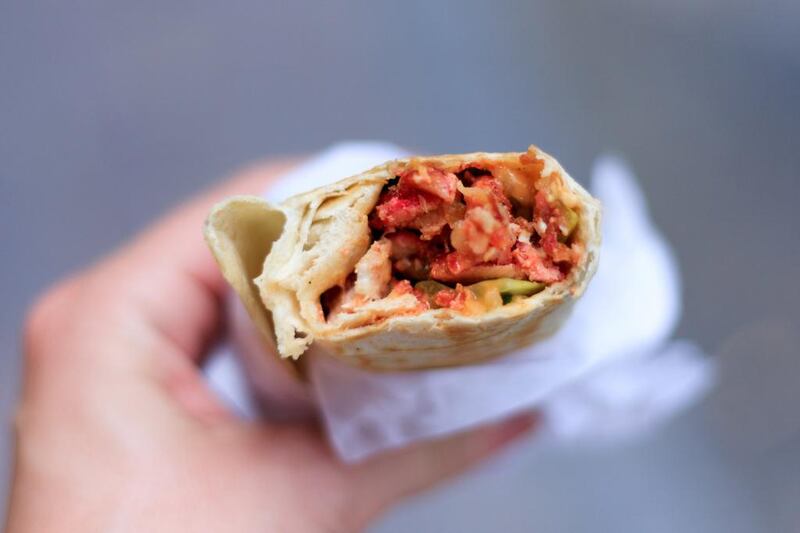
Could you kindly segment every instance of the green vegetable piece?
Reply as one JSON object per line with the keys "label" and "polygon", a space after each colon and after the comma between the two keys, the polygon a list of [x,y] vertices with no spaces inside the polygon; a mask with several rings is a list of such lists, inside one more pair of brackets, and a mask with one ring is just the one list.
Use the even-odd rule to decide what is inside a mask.
{"label": "green vegetable piece", "polygon": [[559,228],[560,232],[559,241],[563,242],[567,240],[576,228],[579,221],[579,216],[574,210],[562,204],[560,207],[563,216],[564,222]]}
{"label": "green vegetable piece", "polygon": [[432,300],[439,291],[451,289],[448,286],[433,280],[425,280],[418,282],[414,285],[415,289],[419,290],[425,294],[428,298]]}
{"label": "green vegetable piece", "polygon": [[509,278],[498,278],[500,279],[488,280],[476,283],[467,287],[470,290],[479,298],[493,290],[497,290],[503,298],[504,303],[508,303],[506,297],[510,300],[514,295],[529,296],[539,292],[546,287],[543,283],[520,280]]}

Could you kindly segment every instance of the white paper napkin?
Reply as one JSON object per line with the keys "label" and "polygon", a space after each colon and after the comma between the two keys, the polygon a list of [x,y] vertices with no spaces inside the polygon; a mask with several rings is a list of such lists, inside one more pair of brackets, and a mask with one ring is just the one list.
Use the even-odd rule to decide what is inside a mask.
{"label": "white paper napkin", "polygon": [[[262,415],[279,418],[307,417],[319,410],[334,449],[346,461],[358,461],[380,451],[461,430],[501,418],[521,410],[537,408],[544,413],[549,442],[602,443],[638,435],[698,398],[714,383],[715,365],[691,341],[669,341],[680,314],[680,281],[673,253],[649,220],[645,200],[629,169],[618,159],[604,156],[594,165],[591,192],[603,202],[603,241],[598,272],[563,328],[551,339],[492,361],[466,367],[399,373],[372,373],[347,366],[312,349],[302,357],[309,357],[310,386],[293,381],[269,354],[265,354],[238,301],[231,299],[232,339],[213,356],[206,370],[210,385],[244,416]],[[335,145],[284,176],[264,195],[273,202],[295,194],[357,173],[405,153],[389,143],[352,142]],[[245,378],[240,360],[244,362],[250,380]],[[260,401],[261,410],[253,400],[253,390]]]}

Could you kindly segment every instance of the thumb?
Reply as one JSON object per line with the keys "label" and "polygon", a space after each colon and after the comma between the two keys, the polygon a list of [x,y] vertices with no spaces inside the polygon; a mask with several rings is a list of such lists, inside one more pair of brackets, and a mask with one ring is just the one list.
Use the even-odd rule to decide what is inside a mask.
{"label": "thumb", "polygon": [[360,501],[372,504],[367,506],[378,512],[400,499],[431,487],[464,471],[484,460],[539,425],[540,417],[537,413],[524,413],[503,422],[433,441],[416,444],[410,447],[380,455],[358,466],[353,472],[356,492],[361,495]]}

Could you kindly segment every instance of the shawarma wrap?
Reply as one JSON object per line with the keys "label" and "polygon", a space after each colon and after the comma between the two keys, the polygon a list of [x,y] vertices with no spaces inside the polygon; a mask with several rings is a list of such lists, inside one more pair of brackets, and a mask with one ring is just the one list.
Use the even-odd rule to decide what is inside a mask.
{"label": "shawarma wrap", "polygon": [[478,153],[409,158],[391,161],[363,173],[271,205],[258,197],[234,197],[214,207],[206,223],[205,236],[226,278],[236,290],[260,332],[283,358],[297,359],[313,342],[335,357],[359,367],[377,370],[419,369],[467,364],[515,350],[552,335],[567,317],[575,300],[583,293],[596,269],[600,242],[600,205],[550,156],[532,146],[524,153]]}

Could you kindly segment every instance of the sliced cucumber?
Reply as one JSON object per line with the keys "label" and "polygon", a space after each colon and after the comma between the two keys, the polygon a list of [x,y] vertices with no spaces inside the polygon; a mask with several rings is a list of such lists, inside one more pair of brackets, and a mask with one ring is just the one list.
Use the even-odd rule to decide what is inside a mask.
{"label": "sliced cucumber", "polygon": [[497,279],[484,281],[473,284],[467,287],[484,305],[488,309],[493,309],[513,302],[517,296],[520,298],[530,296],[544,289],[545,285],[541,283],[509,278],[501,278]]}
{"label": "sliced cucumber", "polygon": [[545,285],[543,283],[507,278],[498,278],[500,279],[488,280],[473,284],[467,287],[478,296],[488,290],[496,290],[502,295],[506,295],[510,297],[516,295],[530,296],[544,289]]}

